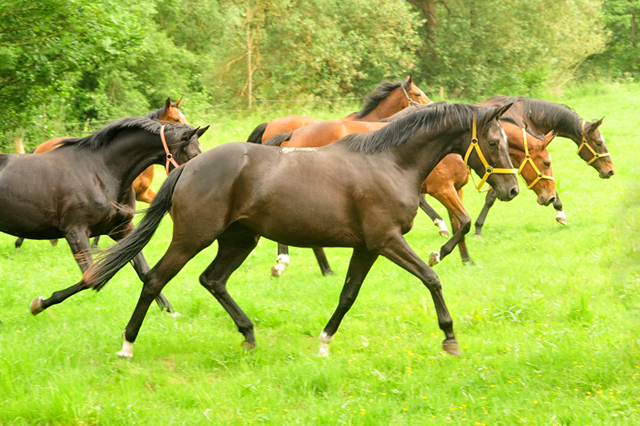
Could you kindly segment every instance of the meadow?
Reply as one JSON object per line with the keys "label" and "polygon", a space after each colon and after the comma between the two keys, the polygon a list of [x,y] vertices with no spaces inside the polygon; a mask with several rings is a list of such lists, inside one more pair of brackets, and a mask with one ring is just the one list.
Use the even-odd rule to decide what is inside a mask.
{"label": "meadow", "polygon": [[[457,250],[436,267],[462,352],[458,359],[441,351],[442,338],[429,292],[417,279],[381,257],[372,268],[356,302],[337,333],[328,358],[317,358],[318,336],[336,307],[351,251],[347,249],[326,249],[336,276],[322,276],[310,249],[291,248],[292,264],[279,280],[268,274],[276,255],[276,243],[264,239],[229,281],[229,291],[255,324],[258,347],[247,354],[240,346],[241,338],[229,316],[198,282],[198,277],[216,254],[215,244],[198,255],[163,291],[181,316],[174,318],[152,306],[136,342],[133,360],[118,359],[122,332],[135,306],[142,284],[128,265],[101,292],[85,291],[33,318],[28,309],[31,299],[75,284],[81,275],[66,242],[27,241],[19,251],[13,249],[14,236],[0,235],[0,425],[134,425],[259,425],[443,425],[640,425],[640,198],[638,138],[640,84],[604,84],[570,88],[546,99],[568,104],[586,119],[605,117],[602,129],[617,172],[610,180],[603,180],[577,156],[574,142],[558,137],[550,146],[555,177],[568,218],[567,228],[555,222],[553,207],[538,207],[534,194],[521,184],[521,194],[509,203],[495,203],[480,238],[468,236],[468,246],[475,265],[463,266]],[[192,124],[213,126],[202,139],[205,150],[227,141],[244,140],[258,123],[280,116],[276,109],[240,114],[191,112],[187,98],[182,107]],[[423,213],[418,212],[413,230],[405,237],[423,260],[446,241]],[[171,220],[167,217],[144,252],[152,266],[164,252],[171,237]],[[287,104],[287,111],[324,118],[341,117],[358,108],[350,104],[334,110]],[[474,220],[485,197],[468,184],[463,199]],[[437,211],[446,218],[446,210],[431,198]],[[162,180],[162,168],[157,167],[156,190]]]}

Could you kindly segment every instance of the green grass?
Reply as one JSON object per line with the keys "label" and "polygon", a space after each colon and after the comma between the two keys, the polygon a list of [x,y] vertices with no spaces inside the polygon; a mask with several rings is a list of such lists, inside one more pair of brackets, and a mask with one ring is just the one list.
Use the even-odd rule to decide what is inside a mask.
{"label": "green grass", "polygon": [[[374,265],[356,302],[336,336],[329,359],[317,358],[317,338],[336,306],[351,251],[327,249],[336,277],[322,277],[310,250],[292,248],[292,264],[281,279],[271,279],[268,271],[276,255],[276,244],[265,239],[229,281],[230,292],[255,323],[259,347],[247,354],[240,347],[241,336],[219,304],[199,286],[198,276],[215,256],[215,245],[199,254],[164,290],[182,316],[175,319],[151,308],[135,346],[134,360],[117,359],[122,333],[142,288],[131,267],[124,268],[100,294],[88,290],[33,318],[27,309],[31,299],[67,287],[81,277],[65,241],[53,248],[47,241],[27,241],[20,251],[13,250],[14,237],[0,235],[0,374],[0,425],[158,424],[285,425],[301,424],[406,425],[610,425],[640,424],[640,339],[640,156],[637,149],[640,85],[577,88],[551,100],[569,104],[586,119],[606,116],[602,129],[616,167],[616,176],[606,181],[577,157],[574,143],[558,137],[550,148],[570,227],[557,225],[552,207],[541,208],[526,188],[512,203],[496,203],[489,216],[481,238],[468,237],[468,246],[477,266],[463,267],[456,251],[437,268],[463,355],[457,359],[441,351],[442,338],[428,292],[417,279],[382,258]],[[197,124],[215,123],[203,140],[205,147],[246,138],[254,126],[278,115],[253,113],[247,116],[198,118]],[[445,242],[421,211],[407,240],[424,259]],[[171,221],[167,218],[144,253],[152,266],[163,253],[170,238]],[[485,198],[468,185],[464,202],[475,219]],[[351,109],[314,114],[328,118],[347,114]],[[434,207],[444,216],[447,212],[434,201]]]}

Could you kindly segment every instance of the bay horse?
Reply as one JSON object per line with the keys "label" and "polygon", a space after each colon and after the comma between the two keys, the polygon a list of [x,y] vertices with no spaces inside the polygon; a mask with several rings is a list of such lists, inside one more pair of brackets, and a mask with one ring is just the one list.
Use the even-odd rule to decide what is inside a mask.
{"label": "bay horse", "polygon": [[[342,120],[373,122],[389,117],[410,105],[427,104],[432,103],[425,93],[414,84],[411,76],[407,76],[403,81],[390,82],[386,81],[379,84],[373,92],[368,95],[363,107],[359,112],[353,113]],[[295,115],[289,115],[258,125],[247,139],[248,142],[261,143],[279,133],[292,131],[305,126],[323,121],[315,118]]]}
{"label": "bay horse", "polygon": [[[428,266],[436,265],[458,245],[463,263],[473,263],[467,249],[464,237],[470,229],[471,219],[462,202],[462,188],[469,182],[469,170],[460,156],[449,154],[432,171],[421,185],[420,206],[433,220],[432,212],[441,219],[426,201],[423,194],[428,194],[437,199],[448,209],[454,235],[441,247],[440,251],[431,253]],[[526,132],[515,124],[502,120],[509,147],[509,154],[513,163],[519,166],[518,171],[527,184],[528,189],[533,189],[537,196],[538,203],[542,205],[553,203],[556,195],[555,185],[553,180],[550,156],[546,148],[556,135],[552,132],[540,139]],[[265,141],[264,145],[305,148],[326,146],[351,134],[378,130],[414,110],[425,108],[420,106],[416,108],[409,108],[398,113],[383,122],[365,123],[340,121],[326,121],[307,126],[294,131],[277,135]],[[271,270],[271,276],[280,277],[290,262],[287,245],[279,244],[276,263]],[[314,248],[314,253],[324,276],[333,272],[322,248]]]}
{"label": "bay horse", "polygon": [[[178,99],[174,104],[168,97],[165,104],[155,111],[151,112],[146,115],[147,118],[153,119],[174,124],[187,124],[186,118],[179,108],[182,98]],[[154,167],[152,164],[133,180],[132,186],[135,192],[135,197],[137,201],[141,201],[146,203],[150,203],[155,195],[155,193],[150,187],[154,177]],[[47,152],[59,147],[64,140],[70,139],[70,137],[58,137],[45,142],[36,147],[31,153],[37,154]],[[25,238],[18,238],[15,243],[15,249],[21,248]],[[99,236],[94,238],[92,246],[97,248]],[[51,245],[56,245],[58,240],[51,240]]]}
{"label": "bay horse", "polygon": [[[151,302],[190,259],[217,240],[218,252],[214,260],[200,276],[200,282],[218,301],[232,318],[245,339],[243,344],[248,350],[256,345],[253,323],[227,292],[226,285],[229,277],[244,261],[256,246],[261,236],[285,244],[304,247],[353,247],[353,253],[337,309],[320,335],[320,355],[328,356],[329,346],[344,316],[354,303],[364,279],[378,257],[382,255],[420,279],[430,292],[434,302],[440,327],[445,335],[443,349],[454,356],[460,354],[453,328],[453,322],[445,303],[440,282],[436,274],[410,247],[402,235],[411,229],[418,207],[420,186],[437,163],[448,154],[467,155],[468,163],[477,173],[484,173],[487,167],[512,168],[504,133],[498,119],[510,106],[481,109],[470,105],[441,103],[406,116],[375,132],[351,135],[327,147],[306,149],[282,148],[239,142],[223,144],[199,156],[170,174],[160,189],[137,229],[129,236],[100,255],[96,262],[84,275],[78,286],[100,289],[149,242],[165,214],[170,211],[174,224],[172,240],[161,260],[145,275],[143,291],[123,335],[123,346],[118,356],[132,357],[134,343]],[[487,179],[502,200],[510,200],[518,194],[516,175],[493,173]]]}
{"label": "bay horse", "polygon": [[[577,154],[589,165],[595,168],[599,173],[600,178],[607,179],[613,176],[615,172],[611,158],[606,146],[604,137],[599,130],[604,118],[590,122],[580,117],[577,113],[567,106],[544,100],[522,97],[495,96],[487,99],[477,105],[482,106],[494,106],[506,102],[513,102],[514,106],[504,116],[513,119],[521,127],[528,126],[532,131],[543,134],[553,131],[561,137],[573,140],[578,147]],[[485,204],[475,224],[475,235],[480,236],[489,210],[495,201],[495,194],[490,190],[486,197]],[[567,225],[566,215],[563,210],[563,206],[558,194],[553,204],[556,213],[556,220],[563,225]]]}
{"label": "bay horse", "polygon": [[[128,117],[110,124],[88,137],[65,139],[57,149],[39,155],[17,154],[0,154],[0,232],[31,239],[44,239],[65,238],[82,272],[86,271],[93,261],[89,244],[90,236],[108,235],[117,241],[129,234],[134,228],[131,221],[135,212],[135,196],[131,185],[136,176],[152,164],[164,164],[172,159],[171,167],[186,162],[202,152],[198,138],[208,129],[195,129],[187,125],[162,125],[157,121],[144,117]],[[80,286],[75,286],[56,292],[48,300],[38,296],[31,304],[31,311],[34,315],[84,289]],[[135,270],[142,280],[149,268],[141,252],[132,260]],[[160,294],[158,302],[164,310],[170,311],[172,306]]]}

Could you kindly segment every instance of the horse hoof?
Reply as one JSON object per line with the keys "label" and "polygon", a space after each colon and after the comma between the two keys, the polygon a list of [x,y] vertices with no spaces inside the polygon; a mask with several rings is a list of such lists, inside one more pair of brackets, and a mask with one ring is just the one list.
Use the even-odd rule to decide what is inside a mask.
{"label": "horse hoof", "polygon": [[323,276],[327,276],[336,275],[334,271],[330,269],[331,270],[326,271],[322,271]]}
{"label": "horse hoof", "polygon": [[450,231],[449,233],[448,229],[443,229],[445,230],[440,230],[439,233],[442,237],[449,238],[450,236]]}
{"label": "horse hoof", "polygon": [[30,305],[30,310],[31,312],[34,316],[40,313],[44,310],[42,306],[42,301],[43,303],[44,298],[41,296],[33,300]]}
{"label": "horse hoof", "polygon": [[459,357],[461,354],[459,350],[458,344],[456,340],[454,339],[447,339],[443,341],[443,350],[448,353],[454,356]]}
{"label": "horse hoof", "polygon": [[125,359],[131,359],[133,358],[133,354],[130,352],[123,350],[122,350],[117,353],[118,358],[119,357]]}
{"label": "horse hoof", "polygon": [[254,349],[257,346],[253,343],[251,343],[245,340],[241,343],[241,347],[247,352],[248,352]]}
{"label": "horse hoof", "polygon": [[429,258],[429,266],[431,267],[439,263],[440,261],[440,253],[438,252],[432,252],[432,253]]}
{"label": "horse hoof", "polygon": [[556,217],[557,222],[565,226],[569,226],[568,225],[566,218],[567,217],[558,217],[560,216]]}
{"label": "horse hoof", "polygon": [[56,245],[57,247],[58,241],[57,239],[52,239],[54,240],[50,240],[50,244],[55,247]]}
{"label": "horse hoof", "polygon": [[280,277],[283,273],[285,269],[285,266],[281,264],[276,264],[278,265],[274,265],[271,269],[271,276],[276,278]]}
{"label": "horse hoof", "polygon": [[179,312],[167,312],[168,315],[173,318],[178,318],[182,316]]}

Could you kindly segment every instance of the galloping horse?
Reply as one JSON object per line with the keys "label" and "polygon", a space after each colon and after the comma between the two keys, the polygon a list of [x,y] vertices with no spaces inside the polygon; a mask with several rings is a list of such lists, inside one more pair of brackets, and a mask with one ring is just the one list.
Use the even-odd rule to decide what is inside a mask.
{"label": "galloping horse", "polygon": [[[157,110],[149,113],[145,117],[175,124],[187,124],[185,116],[179,109],[181,98],[173,104],[169,98],[167,98],[165,104]],[[132,186],[135,192],[136,200],[148,203],[150,203],[155,195],[155,193],[150,187],[154,177],[154,166],[152,165],[146,169],[133,181]],[[63,141],[70,139],[70,137],[60,137],[44,142],[37,147],[31,152],[36,154],[50,151],[60,146]],[[22,246],[24,238],[18,238],[15,243],[16,250]],[[93,246],[97,248],[99,236],[94,239]],[[57,244],[57,240],[50,240],[53,245]]]}
{"label": "galloping horse", "polygon": [[[93,262],[89,242],[90,236],[107,235],[119,241],[133,230],[132,220],[135,210],[135,196],[131,185],[136,176],[152,164],[164,164],[171,159],[173,167],[189,160],[202,152],[198,139],[207,129],[194,129],[187,125],[164,125],[145,117],[129,117],[112,123],[88,137],[65,139],[57,149],[39,155],[17,154],[0,154],[0,232],[31,239],[66,238],[83,274]],[[55,293],[49,299],[37,298],[31,303],[31,310],[34,315],[84,289],[79,285]],[[149,269],[141,252],[132,262],[141,280]],[[161,296],[159,302],[164,309],[171,310],[171,305]]]}
{"label": "galloping horse", "polygon": [[[420,185],[439,161],[447,154],[467,155],[470,166],[478,173],[484,173],[486,167],[512,168],[506,141],[498,119],[509,106],[479,109],[470,105],[439,104],[413,113],[376,132],[352,135],[327,147],[315,149],[291,149],[243,143],[227,143],[210,150],[170,174],[163,184],[139,226],[131,235],[101,255],[77,285],[100,289],[149,242],[166,212],[170,211],[174,224],[172,242],[162,258],[144,278],[144,287],[137,305],[123,335],[123,347],[118,356],[132,357],[134,343],[151,302],[190,259],[217,240],[219,253],[200,277],[200,282],[218,301],[233,319],[245,339],[244,348],[253,348],[256,344],[252,322],[227,292],[226,281],[255,248],[261,236],[286,244],[305,247],[337,246],[354,248],[338,307],[320,336],[320,355],[327,356],[330,344],[344,316],[354,303],[364,279],[377,258],[382,255],[414,275],[429,289],[434,302],[440,327],[446,336],[442,347],[450,354],[459,355],[452,319],[445,304],[440,282],[435,272],[416,255],[402,236],[411,229],[418,207]],[[487,178],[501,199],[510,200],[518,194],[516,175],[492,174]]]}
{"label": "galloping horse", "polygon": [[[437,199],[447,208],[454,233],[453,237],[444,244],[439,252],[433,252],[429,261],[430,266],[437,264],[458,245],[464,263],[472,262],[464,238],[470,228],[471,220],[462,202],[462,188],[469,180],[469,172],[464,160],[460,156],[449,154],[439,163],[423,182],[420,190],[422,194],[428,194]],[[503,120],[502,124],[505,131],[509,147],[509,154],[513,163],[519,165],[519,172],[527,183],[527,187],[535,191],[539,205],[548,205],[554,201],[556,193],[552,175],[550,157],[546,148],[555,135],[551,133],[543,140],[530,135],[516,125]],[[326,146],[350,134],[377,130],[402,117],[424,107],[405,109],[383,122],[371,123],[360,123],[339,121],[327,121],[315,124],[290,132],[277,135],[264,142],[265,145],[305,148]],[[271,271],[272,276],[280,277],[290,262],[287,245],[278,244],[279,253],[276,262]],[[314,252],[324,276],[332,272],[323,249],[314,248]],[[430,217],[432,209],[421,194],[420,206]]]}
{"label": "galloping horse", "polygon": [[[545,134],[554,130],[559,136],[573,140],[578,147],[578,155],[589,165],[595,168],[599,173],[600,178],[607,179],[614,175],[613,165],[603,137],[599,130],[603,119],[590,122],[583,119],[569,107],[548,101],[522,97],[496,96],[485,100],[477,105],[482,106],[494,106],[506,102],[513,102],[514,106],[505,116],[513,119],[521,127],[527,126],[534,132]],[[488,212],[495,201],[495,194],[490,190],[486,198],[484,206],[475,224],[475,234],[480,235]],[[560,198],[557,194],[553,206],[557,212],[556,220],[563,225],[567,224],[566,218]]]}
{"label": "galloping horse", "polygon": [[[410,105],[427,104],[432,103],[423,91],[414,85],[411,76],[407,76],[402,82],[390,82],[386,81],[379,84],[373,92],[369,94],[361,111],[351,114],[342,120],[373,122],[389,117]],[[318,119],[303,116],[291,115],[258,125],[247,140],[254,143],[261,143],[279,133],[292,131],[305,126],[323,121]]]}

